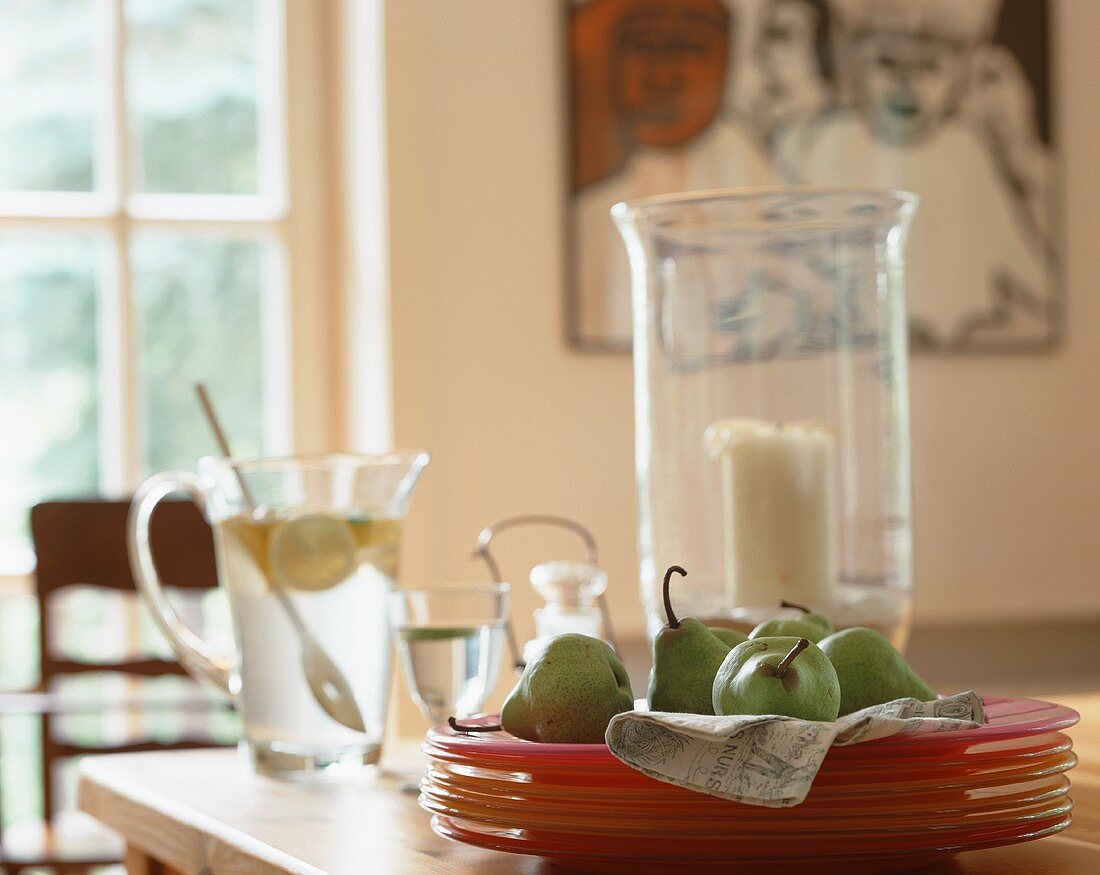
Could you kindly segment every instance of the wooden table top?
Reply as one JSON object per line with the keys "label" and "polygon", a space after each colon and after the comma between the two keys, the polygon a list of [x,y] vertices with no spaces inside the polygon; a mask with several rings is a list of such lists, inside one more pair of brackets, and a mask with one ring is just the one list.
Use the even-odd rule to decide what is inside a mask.
{"label": "wooden table top", "polygon": [[[213,875],[247,872],[251,875],[353,875],[366,871],[392,873],[542,875],[560,871],[537,859],[480,850],[452,843],[433,835],[413,793],[402,793],[397,785],[419,766],[414,742],[408,742],[390,762],[394,771],[369,774],[353,783],[287,783],[253,775],[244,760],[232,749],[113,755],[84,759],[80,779],[80,807],[122,834],[130,844],[186,875]],[[1073,875],[1100,871],[1100,693],[1057,698],[1082,713],[1082,722],[1070,732],[1081,763],[1070,773],[1075,822],[1064,834],[1035,842],[987,851],[970,852],[924,872],[960,875]]]}

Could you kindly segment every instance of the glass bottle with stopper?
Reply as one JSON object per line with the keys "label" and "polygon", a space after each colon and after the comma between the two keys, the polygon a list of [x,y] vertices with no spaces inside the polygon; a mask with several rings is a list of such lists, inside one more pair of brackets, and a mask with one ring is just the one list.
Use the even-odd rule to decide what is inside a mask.
{"label": "glass bottle with stopper", "polygon": [[493,580],[499,582],[503,580],[500,568],[490,550],[491,540],[505,530],[521,526],[542,525],[563,528],[577,535],[585,543],[586,555],[584,561],[566,560],[547,561],[532,567],[530,574],[531,584],[547,604],[534,611],[536,635],[520,650],[509,622],[507,636],[516,668],[521,669],[538,651],[547,639],[556,635],[572,632],[602,638],[618,651],[606,600],[607,574],[597,565],[597,546],[594,538],[586,528],[567,518],[545,515],[524,515],[504,519],[483,529],[479,536],[475,555],[486,562]]}

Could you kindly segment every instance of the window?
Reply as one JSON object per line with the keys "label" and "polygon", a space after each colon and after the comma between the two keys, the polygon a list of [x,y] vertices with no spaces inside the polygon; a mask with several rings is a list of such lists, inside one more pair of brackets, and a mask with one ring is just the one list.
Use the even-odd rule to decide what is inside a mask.
{"label": "window", "polygon": [[332,285],[324,273],[324,222],[311,221],[309,247],[297,243],[305,220],[318,217],[318,133],[302,129],[318,119],[316,106],[294,113],[296,128],[288,125],[288,92],[323,101],[312,68],[322,54],[315,47],[287,52],[287,37],[301,41],[284,16],[314,16],[313,4],[285,4],[280,0],[8,0],[0,4],[0,421],[0,573],[24,572],[31,566],[25,524],[29,506],[45,497],[125,493],[152,471],[193,467],[198,458],[215,450],[194,401],[193,382],[207,382],[239,455],[300,450],[303,431],[327,444],[320,388],[337,363],[304,360],[308,355],[333,354],[323,340]]}

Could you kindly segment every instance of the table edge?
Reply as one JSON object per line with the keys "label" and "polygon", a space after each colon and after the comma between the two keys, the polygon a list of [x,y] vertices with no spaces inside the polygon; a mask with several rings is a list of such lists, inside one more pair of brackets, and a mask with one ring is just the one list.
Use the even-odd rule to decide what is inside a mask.
{"label": "table edge", "polygon": [[247,860],[250,865],[249,872],[258,875],[327,875],[324,871],[226,824],[111,771],[110,763],[118,755],[89,756],[80,762],[77,795],[77,807],[119,833],[129,845],[135,846],[155,859],[187,875],[208,875],[222,871],[241,871],[235,866],[224,867],[231,861]]}

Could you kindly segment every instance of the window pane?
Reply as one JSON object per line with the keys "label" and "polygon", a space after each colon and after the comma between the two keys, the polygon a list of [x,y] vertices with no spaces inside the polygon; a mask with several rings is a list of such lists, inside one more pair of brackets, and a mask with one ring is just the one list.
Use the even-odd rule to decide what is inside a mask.
{"label": "window pane", "polygon": [[255,6],[264,0],[128,0],[126,7],[130,33],[127,84],[133,142],[132,186],[140,192],[228,194],[259,193],[257,82]]}
{"label": "window pane", "polygon": [[13,554],[26,550],[27,509],[41,498],[92,494],[98,489],[99,449],[97,410],[97,349],[96,298],[100,245],[93,239],[68,234],[20,232],[0,234],[0,422],[4,423],[0,476],[0,564],[11,565]]}
{"label": "window pane", "polygon": [[140,345],[139,372],[146,470],[193,469],[198,458],[218,452],[195,399],[194,383],[206,382],[237,455],[251,455],[263,452],[262,297],[272,286],[271,245],[259,240],[183,236],[169,232],[147,231],[136,237],[132,252],[134,313]]}
{"label": "window pane", "polygon": [[90,191],[94,188],[93,153],[94,110],[101,90],[95,79],[93,43],[99,31],[94,26],[91,0],[3,0],[0,4],[0,190]]}

